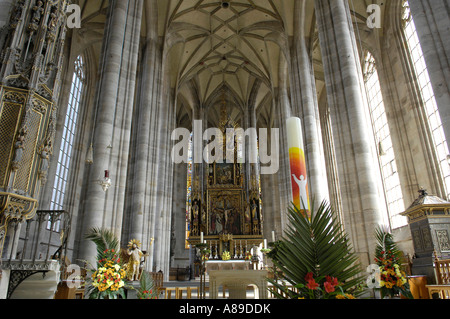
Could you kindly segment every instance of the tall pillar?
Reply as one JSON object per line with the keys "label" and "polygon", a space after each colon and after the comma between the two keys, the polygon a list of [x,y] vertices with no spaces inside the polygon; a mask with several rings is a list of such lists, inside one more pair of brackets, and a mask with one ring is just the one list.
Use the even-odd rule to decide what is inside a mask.
{"label": "tall pillar", "polygon": [[450,150],[450,66],[450,50],[449,9],[449,5],[448,1],[425,0],[409,0],[409,4],[423,52],[437,104],[441,118],[446,139]]}
{"label": "tall pillar", "polygon": [[293,200],[291,184],[291,178],[289,151],[287,141],[287,119],[296,112],[295,107],[292,106],[288,95],[288,82],[289,70],[287,61],[282,57],[279,62],[280,66],[279,70],[279,92],[278,96],[279,100],[279,106],[276,112],[276,127],[280,129],[280,157],[279,161],[280,165],[277,175],[279,187],[281,212],[280,213],[284,215],[288,210]]}
{"label": "tall pillar", "polygon": [[147,26],[142,63],[135,117],[135,126],[138,128],[134,131],[133,140],[134,156],[132,160],[134,164],[134,170],[129,180],[132,190],[130,195],[131,207],[126,217],[129,223],[129,230],[124,230],[123,237],[130,240],[135,238],[142,241],[142,248],[149,252],[149,257],[147,263],[148,270],[152,271],[161,238],[157,238],[157,224],[161,222],[161,212],[157,211],[156,204],[158,200],[158,172],[160,168],[159,158],[160,136],[158,124],[161,120],[161,100],[162,54],[157,32],[157,11],[156,4],[154,0],[145,2],[144,12],[146,16]]}
{"label": "tall pillar", "polygon": [[[126,133],[130,134],[131,125],[129,112],[134,103],[134,87],[136,75],[137,53],[139,37],[140,28],[142,12],[142,0],[136,1],[123,1],[113,0],[110,4],[106,25],[100,66],[101,74],[97,95],[97,117],[93,134],[94,160],[91,169],[86,200],[82,231],[86,232],[93,227],[102,227],[111,229],[120,237],[123,202],[117,201],[118,198],[123,198],[125,190],[126,162],[128,158],[128,149],[124,148],[122,138],[126,138]],[[81,242],[80,255],[87,260],[96,255],[96,249],[93,243]],[[109,170],[113,185],[106,193],[98,184],[98,180],[104,177],[104,170]],[[118,138],[117,134],[122,134]]]}
{"label": "tall pillar", "polygon": [[316,93],[312,63],[307,42],[308,37],[306,37],[304,29],[304,24],[307,7],[306,9],[307,2],[303,1],[297,1],[295,11],[295,39],[292,54],[292,64],[291,68],[294,88],[293,95],[296,104],[294,108],[294,116],[298,116],[302,119],[304,130],[304,140],[305,146],[306,164],[308,172],[308,185],[310,189],[310,201],[315,200],[315,208],[325,199],[328,199],[326,176],[322,162],[324,155],[320,145],[320,121],[318,117],[318,105],[316,97]]}
{"label": "tall pillar", "polygon": [[375,170],[376,164],[373,160],[371,146],[374,142],[371,138],[366,114],[367,104],[363,86],[361,70],[356,42],[349,8],[347,0],[315,0],[316,15],[325,74],[325,78],[329,107],[332,113],[333,135],[336,135],[336,149],[339,180],[344,211],[345,227],[350,236],[363,264],[368,264],[372,259],[375,246],[374,237],[374,230],[383,220],[380,210]]}
{"label": "tall pillar", "polygon": [[13,5],[13,3],[16,1],[12,0],[4,0],[0,2],[0,28],[5,26],[8,23]]}

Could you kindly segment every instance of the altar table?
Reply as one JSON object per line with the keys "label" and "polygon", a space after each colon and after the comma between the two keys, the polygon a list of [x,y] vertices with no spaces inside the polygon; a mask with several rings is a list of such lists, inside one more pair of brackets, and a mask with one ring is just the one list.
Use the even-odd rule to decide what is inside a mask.
{"label": "altar table", "polygon": [[268,286],[267,284],[268,270],[209,270],[209,289],[210,299],[217,299],[219,287],[222,286],[227,287],[229,291],[229,299],[246,299],[247,286],[254,285],[258,288],[259,295],[259,299],[267,299],[268,295]]}
{"label": "altar table", "polygon": [[206,272],[209,273],[209,271],[214,270],[248,270],[250,269],[251,261],[239,260],[221,261],[223,260],[213,261],[211,260],[206,262]]}

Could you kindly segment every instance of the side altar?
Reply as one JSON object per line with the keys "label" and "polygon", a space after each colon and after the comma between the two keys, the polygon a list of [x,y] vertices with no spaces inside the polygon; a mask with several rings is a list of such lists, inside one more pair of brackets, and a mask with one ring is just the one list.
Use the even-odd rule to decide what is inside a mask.
{"label": "side altar", "polygon": [[263,244],[263,219],[258,170],[257,165],[244,162],[246,157],[245,150],[249,151],[249,147],[242,147],[243,143],[247,143],[246,139],[233,134],[230,138],[229,131],[236,132],[238,125],[227,114],[227,109],[224,102],[222,108],[222,116],[219,129],[223,132],[223,140],[218,143],[223,152],[223,160],[210,163],[194,164],[190,213],[188,217],[189,233],[188,244],[195,246],[201,242],[206,243],[210,251],[209,260],[220,260],[224,252],[229,252],[231,259],[245,259],[253,247]]}

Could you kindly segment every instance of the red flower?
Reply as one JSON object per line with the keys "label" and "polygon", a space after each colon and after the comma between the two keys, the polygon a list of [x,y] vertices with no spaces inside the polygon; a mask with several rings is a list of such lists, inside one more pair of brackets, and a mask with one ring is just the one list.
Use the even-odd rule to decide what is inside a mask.
{"label": "red flower", "polygon": [[305,276],[305,280],[308,281],[313,280],[313,274],[314,273],[310,272]]}
{"label": "red flower", "polygon": [[316,290],[319,286],[319,284],[314,281],[316,280],[312,279],[308,281],[307,288],[311,290]]}
{"label": "red flower", "polygon": [[335,291],[335,286],[330,282],[328,281],[324,283],[324,286],[326,293],[331,293]]}
{"label": "red flower", "polygon": [[327,276],[326,278],[327,282],[331,284],[334,287],[339,285],[338,279],[334,277]]}

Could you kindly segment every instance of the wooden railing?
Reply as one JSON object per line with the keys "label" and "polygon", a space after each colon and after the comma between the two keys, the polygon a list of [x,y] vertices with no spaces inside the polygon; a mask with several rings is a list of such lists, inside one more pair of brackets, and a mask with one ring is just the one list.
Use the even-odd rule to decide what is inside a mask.
{"label": "wooden railing", "polygon": [[440,285],[450,285],[450,259],[444,260],[440,260],[436,259],[435,262],[436,275],[437,279],[437,284]]}
{"label": "wooden railing", "polygon": [[437,284],[435,285],[427,285],[429,293],[430,299],[433,299],[434,295],[438,294],[440,299],[450,299],[450,259],[444,260],[439,260],[435,251],[435,268]]}

